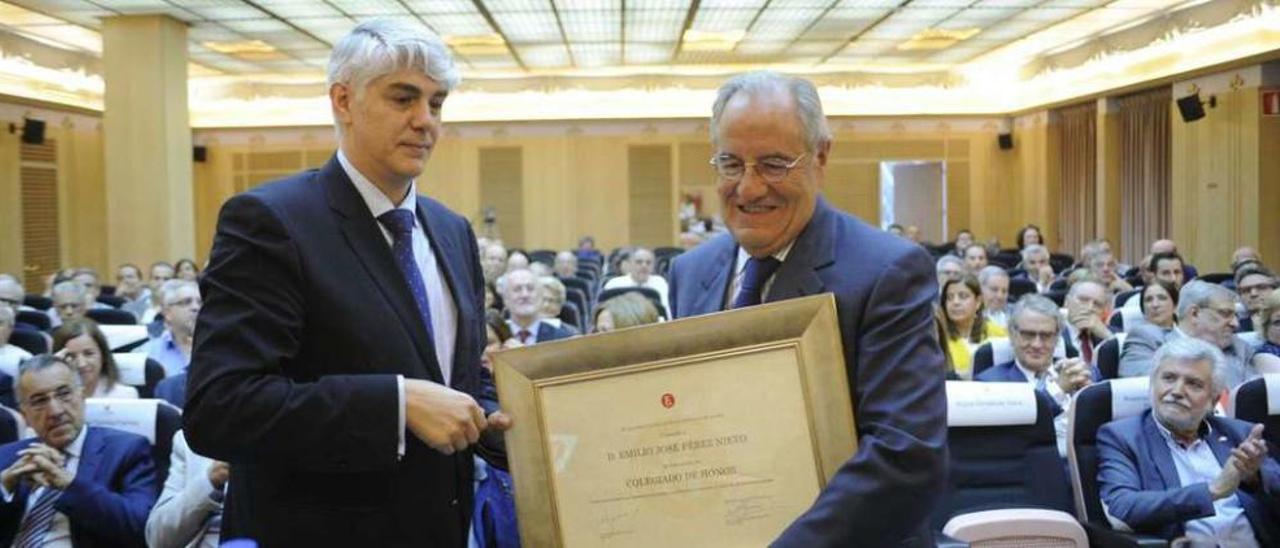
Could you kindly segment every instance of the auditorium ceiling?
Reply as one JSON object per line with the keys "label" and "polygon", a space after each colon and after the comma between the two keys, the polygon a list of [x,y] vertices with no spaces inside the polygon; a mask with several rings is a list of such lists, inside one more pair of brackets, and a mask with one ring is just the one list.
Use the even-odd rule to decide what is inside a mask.
{"label": "auditorium ceiling", "polygon": [[[394,17],[435,31],[449,44],[463,68],[465,90],[499,94],[530,90],[639,91],[713,88],[727,73],[765,67],[808,76],[828,85],[884,89],[954,89],[983,81],[1000,85],[1064,73],[1092,64],[1105,64],[1131,52],[1160,46],[1182,58],[1206,53],[1194,42],[1176,43],[1186,36],[1252,20],[1250,29],[1280,42],[1280,8],[1271,0],[6,0],[0,2],[0,33],[33,41],[84,58],[79,75],[92,80],[102,49],[102,18],[121,15],[165,14],[186,22],[193,93],[248,97],[315,95],[332,45],[356,23],[375,17]],[[1256,49],[1273,47],[1242,34]]]}

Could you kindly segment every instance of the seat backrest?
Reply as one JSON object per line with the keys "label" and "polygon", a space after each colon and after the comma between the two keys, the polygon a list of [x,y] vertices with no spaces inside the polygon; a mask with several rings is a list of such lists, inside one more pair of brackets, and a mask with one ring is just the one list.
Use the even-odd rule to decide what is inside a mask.
{"label": "seat backrest", "polygon": [[1061,273],[1071,267],[1075,263],[1075,259],[1071,254],[1055,253],[1051,253],[1049,262],[1055,273]]}
{"label": "seat backrest", "polygon": [[1141,286],[1133,289],[1121,292],[1116,295],[1113,300],[1113,308],[1121,308],[1127,303],[1129,299],[1140,294],[1143,288]]}
{"label": "seat backrest", "polygon": [[119,352],[126,348],[134,347],[148,340],[147,326],[141,325],[100,325],[99,328],[107,340],[109,347],[115,352]]}
{"label": "seat backrest", "polygon": [[137,388],[140,398],[153,398],[155,386],[166,376],[162,365],[149,358],[144,353],[113,353],[113,357],[120,375],[121,382]]}
{"label": "seat backrest", "polygon": [[46,313],[37,311],[27,310],[21,310],[17,314],[15,321],[28,324],[42,331],[49,331],[51,328],[51,319]]}
{"label": "seat backrest", "polygon": [[579,332],[583,332],[584,328],[581,324],[581,317],[576,304],[567,301],[561,308],[558,318],[565,324],[578,328]]}
{"label": "seat backrest", "polygon": [[96,301],[118,309],[123,307],[126,302],[125,298],[109,294],[100,294]]}
{"label": "seat backrest", "polygon": [[1207,283],[1220,284],[1227,281],[1234,281],[1234,273],[1222,272],[1220,273],[1210,273],[1200,274],[1196,279]]}
{"label": "seat backrest", "polygon": [[1125,331],[1146,321],[1144,316],[1140,308],[1128,307],[1123,307],[1114,312],[1112,317],[1119,316],[1122,323],[1121,328]]}
{"label": "seat backrest", "polygon": [[21,415],[16,411],[7,407],[0,406],[0,445],[9,443],[19,440],[25,426],[20,419]]}
{"label": "seat backrest", "polygon": [[85,401],[85,418],[86,424],[97,427],[107,427],[139,435],[145,437],[152,444],[152,455],[156,465],[158,484],[162,486],[168,474],[173,435],[182,425],[181,410],[162,400],[154,399],[124,399],[90,398]]}
{"label": "seat backrest", "polygon": [[539,262],[549,267],[553,267],[555,263],[556,251],[544,249],[539,249],[529,252],[528,257],[531,262]]}
{"label": "seat backrest", "polygon": [[1271,453],[1272,458],[1280,462],[1280,454],[1275,453],[1274,448],[1280,447],[1280,374],[1272,373],[1243,383],[1236,388],[1231,398],[1233,416],[1238,419],[1264,425],[1264,437],[1273,449]]}
{"label": "seat backrest", "polygon": [[950,468],[948,489],[939,507],[931,518],[936,531],[955,515],[969,512],[1005,508],[1040,508],[1071,512],[1071,499],[1067,477],[1058,453],[1053,421],[1053,400],[1045,391],[1037,391],[1031,383],[979,383],[960,381],[947,381],[948,441]]}
{"label": "seat backrest", "polygon": [[36,294],[26,294],[23,299],[23,304],[41,311],[48,311],[53,305],[51,298]]}
{"label": "seat backrest", "polygon": [[42,354],[50,352],[51,344],[51,340],[43,333],[34,331],[27,329],[16,329],[11,333],[9,343],[23,349],[32,354]]}
{"label": "seat backrest", "polygon": [[132,313],[123,310],[111,308],[100,308],[98,309],[91,309],[86,312],[86,316],[98,323],[102,325],[137,325],[137,319]]}
{"label": "seat backrest", "polygon": [[1037,287],[1034,281],[1023,278],[1014,278],[1010,277],[1008,290],[1009,294],[1008,299],[1010,303],[1016,302],[1022,296],[1028,294],[1037,293]]}
{"label": "seat backrest", "polygon": [[1094,354],[1096,360],[1096,364],[1101,380],[1107,380],[1120,377],[1118,372],[1120,351],[1128,334],[1122,332],[1114,335],[1104,341],[1098,346],[1097,350]]}
{"label": "seat backrest", "polygon": [[1077,518],[1083,522],[1098,524],[1110,528],[1102,509],[1097,481],[1098,466],[1097,449],[1097,432],[1105,424],[1114,420],[1140,414],[1150,407],[1149,378],[1144,376],[1109,380],[1088,386],[1078,392],[1069,411],[1067,452]]}

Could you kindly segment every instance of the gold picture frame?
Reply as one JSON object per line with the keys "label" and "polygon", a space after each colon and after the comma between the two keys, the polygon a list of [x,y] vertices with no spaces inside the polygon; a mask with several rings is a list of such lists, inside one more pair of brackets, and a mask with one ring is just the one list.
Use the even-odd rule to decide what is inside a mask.
{"label": "gold picture frame", "polygon": [[522,544],[528,547],[591,546],[634,546],[765,545],[810,506],[826,483],[856,450],[855,421],[834,297],[826,294],[497,352],[492,358],[501,405],[516,423],[506,436]]}

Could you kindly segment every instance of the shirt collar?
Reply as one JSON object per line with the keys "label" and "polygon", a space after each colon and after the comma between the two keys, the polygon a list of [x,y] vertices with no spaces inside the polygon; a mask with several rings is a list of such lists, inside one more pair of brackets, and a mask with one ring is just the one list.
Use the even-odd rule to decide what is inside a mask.
{"label": "shirt collar", "polygon": [[[746,263],[751,257],[742,246],[738,246],[736,265],[736,272],[742,273]],[[773,258],[777,259],[780,263],[784,262],[795,244],[794,240],[772,255]]]}
{"label": "shirt collar", "polygon": [[62,451],[70,458],[78,458],[81,456],[83,446],[89,426],[86,424],[82,424],[81,428],[76,438],[67,446]]}
{"label": "shirt collar", "polygon": [[[412,181],[405,197],[399,204],[394,204],[370,181],[351,164],[341,149],[338,149],[337,156],[339,163],[372,214],[376,218],[393,209],[404,209],[416,213],[416,180]],[[413,219],[416,228],[418,220],[416,214]]]}

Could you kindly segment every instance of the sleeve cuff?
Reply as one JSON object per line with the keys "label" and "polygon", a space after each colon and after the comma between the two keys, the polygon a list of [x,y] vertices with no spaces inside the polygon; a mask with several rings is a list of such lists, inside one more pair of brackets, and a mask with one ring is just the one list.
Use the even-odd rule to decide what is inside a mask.
{"label": "sleeve cuff", "polygon": [[402,460],[406,451],[405,433],[406,427],[406,404],[404,383],[404,379],[403,375],[397,375],[398,409],[398,425],[397,429],[398,435],[397,458]]}

